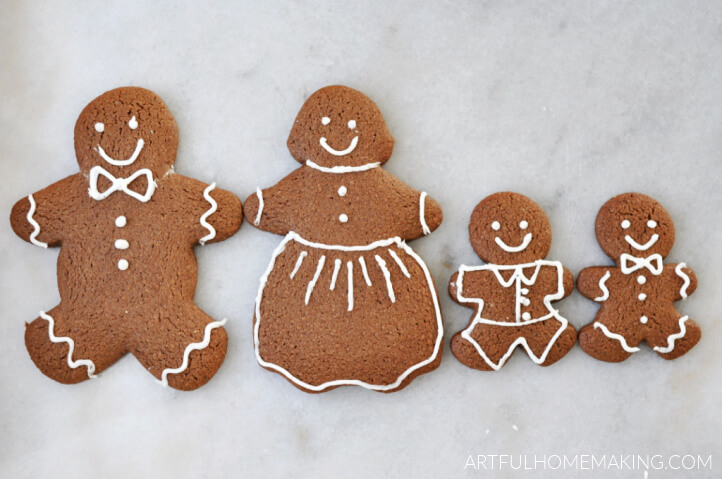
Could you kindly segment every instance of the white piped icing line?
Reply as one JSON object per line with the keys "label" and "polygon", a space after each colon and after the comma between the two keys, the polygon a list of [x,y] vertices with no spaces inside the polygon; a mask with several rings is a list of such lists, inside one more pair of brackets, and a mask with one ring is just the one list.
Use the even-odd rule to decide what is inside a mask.
{"label": "white piped icing line", "polygon": [[640,258],[624,253],[620,257],[620,269],[623,274],[629,274],[635,271],[645,269],[645,268],[655,275],[661,275],[663,271],[663,257],[659,254],[653,254],[647,257]]}
{"label": "white piped icing line", "polygon": [[30,235],[29,239],[31,243],[35,245],[43,248],[47,248],[48,244],[40,241],[36,239],[40,232],[40,225],[33,217],[36,210],[36,204],[32,194],[31,193],[28,197],[30,204],[30,208],[26,216],[27,221],[33,226],[33,231]]}
{"label": "white piped icing line", "polygon": [[[99,201],[104,199],[114,192],[121,191],[130,196],[142,202],[146,202],[150,200],[156,188],[156,184],[153,178],[151,170],[146,168],[140,169],[135,172],[127,178],[117,178],[100,166],[95,166],[90,170],[89,179],[89,195],[94,199]],[[146,192],[142,194],[129,189],[129,185],[141,176],[145,176],[148,184]],[[101,193],[97,188],[98,177],[102,175],[112,183],[108,189]]]}
{"label": "white piped icing line", "polygon": [[333,270],[331,282],[329,288],[330,290],[334,290],[341,265],[341,260],[337,258],[334,262],[334,270]]}
{"label": "white piped icing line", "polygon": [[598,285],[600,289],[603,293],[601,296],[594,298],[594,301],[601,302],[606,301],[609,297],[609,291],[605,285],[606,281],[611,277],[611,273],[607,270],[600,280]]}
{"label": "white piped icing line", "polygon": [[391,279],[390,273],[387,267],[386,268],[386,263],[379,255],[375,255],[375,258],[378,264],[381,269],[386,282],[387,289],[387,293],[392,303],[395,303],[395,296]]}
{"label": "white piped icing line", "polygon": [[659,235],[655,233],[651,237],[646,243],[640,244],[633,239],[630,235],[625,235],[624,240],[631,246],[635,249],[639,251],[645,251],[652,247],[656,243],[659,238]]}
{"label": "white piped icing line", "polygon": [[427,235],[431,233],[431,231],[426,222],[425,217],[425,202],[427,195],[426,191],[422,191],[420,195],[419,205],[419,216],[423,234]]}
{"label": "white piped icing line", "polygon": [[686,267],[686,263],[679,263],[675,268],[675,272],[679,277],[683,279],[683,284],[680,289],[679,293],[683,300],[688,297],[687,290],[690,284],[691,284],[691,280],[689,276],[682,269]]}
{"label": "white piped icing line", "polygon": [[131,164],[135,162],[144,146],[144,140],[139,138],[137,141],[136,147],[132,155],[128,159],[124,160],[116,160],[109,156],[99,144],[97,146],[97,150],[100,156],[107,162],[112,165],[117,166],[126,166]]}
{"label": "white piped icing line", "polygon": [[410,278],[410,274],[406,267],[398,255],[393,249],[389,249],[388,251],[391,256],[395,261],[401,270],[404,275],[408,278]]}
{"label": "white piped icing line", "polygon": [[[513,353],[516,347],[520,345],[524,348],[531,360],[537,364],[542,364],[556,342],[568,325],[568,320],[560,315],[551,303],[562,298],[564,294],[563,279],[563,267],[560,261],[538,260],[532,263],[513,265],[501,265],[489,264],[471,267],[464,265],[460,267],[456,282],[457,296],[460,303],[471,303],[477,305],[475,316],[467,328],[462,331],[461,336],[472,344],[478,353],[487,364],[495,370],[499,370]],[[518,327],[546,320],[553,318],[560,322],[560,326],[541,355],[538,358],[529,345],[525,337],[519,337],[510,345],[507,351],[500,359],[498,363],[494,363],[487,355],[479,343],[470,335],[477,324],[492,324],[498,326]],[[524,321],[497,321],[486,319],[481,316],[484,306],[484,299],[463,296],[463,281],[464,273],[468,271],[489,270],[493,272],[503,287],[516,286],[516,317],[524,319]],[[533,285],[536,281],[541,266],[553,266],[557,271],[557,278],[558,290],[544,297],[543,302],[549,313],[539,318],[527,319],[520,314],[520,304],[529,300],[523,297],[520,284]],[[509,281],[505,281],[498,270],[515,270]],[[523,269],[534,266],[535,270],[531,278],[526,278],[523,274]]]}
{"label": "white piped icing line", "polygon": [[364,257],[360,256],[358,260],[361,266],[363,275],[367,286],[372,286],[372,285],[367,269]]}
{"label": "white piped icing line", "polygon": [[342,150],[337,150],[328,145],[326,137],[321,137],[319,141],[320,145],[329,153],[335,156],[344,156],[349,154],[354,151],[357,146],[358,142],[358,136],[355,136],[351,141],[348,147]]}
{"label": "white piped icing line", "polygon": [[308,284],[306,293],[305,298],[305,304],[308,305],[311,295],[320,275],[326,260],[325,254],[319,258],[317,268],[314,274],[313,278]]}
{"label": "white piped icing line", "polygon": [[200,239],[199,243],[204,246],[206,242],[213,239],[216,235],[216,231],[214,227],[207,222],[207,220],[211,215],[217,211],[217,204],[215,200],[211,197],[210,193],[216,186],[215,182],[206,187],[203,193],[204,198],[206,199],[211,206],[200,218],[200,223],[203,227],[207,229],[209,233]]}
{"label": "white piped icing line", "polygon": [[258,186],[256,189],[256,194],[259,202],[258,211],[256,217],[254,221],[254,225],[257,226],[260,224],[261,219],[264,206],[264,202],[263,195],[261,190]]}
{"label": "white piped icing line", "polygon": [[167,368],[162,371],[160,383],[164,386],[168,386],[168,374],[179,374],[188,368],[189,362],[189,357],[192,351],[205,349],[210,343],[212,329],[224,326],[228,320],[225,318],[219,321],[215,321],[207,324],[205,328],[203,341],[189,344],[184,351],[182,363],[178,368]]}
{"label": "white piped icing line", "polygon": [[308,254],[306,251],[302,251],[299,255],[293,270],[288,278],[293,279],[300,268],[302,264],[304,259],[307,255]]}
{"label": "white piped icing line", "polygon": [[[443,326],[438,299],[431,274],[422,259],[398,237],[382,240],[362,246],[325,245],[305,240],[295,232],[289,232],[274,252],[265,273],[261,278],[256,299],[256,321],[254,327],[254,350],[258,363],[263,367],[279,372],[290,381],[308,390],[319,392],[331,387],[346,385],[354,385],[377,391],[387,391],[397,389],[411,373],[434,362],[440,351],[443,341]],[[428,358],[412,366],[403,372],[393,383],[378,385],[354,379],[342,379],[329,381],[318,385],[311,385],[297,378],[287,370],[280,366],[263,360],[260,353],[259,331],[262,321],[262,317],[260,309],[263,292],[269,276],[275,265],[276,258],[283,252],[290,241],[295,241],[308,246],[320,249],[347,251],[368,251],[380,247],[384,247],[394,243],[413,258],[422,268],[430,294],[433,300],[437,325],[437,335],[433,352]],[[365,271],[365,262],[359,257],[360,263]],[[326,256],[322,256],[321,267]],[[320,267],[316,272],[320,274]],[[307,290],[307,297],[311,294]]]}
{"label": "white piped icing line", "polygon": [[675,343],[677,339],[680,339],[685,336],[686,332],[686,327],[684,323],[689,319],[686,315],[679,319],[680,332],[667,336],[667,347],[661,347],[657,346],[653,348],[656,351],[663,354],[671,352],[674,348]]}
{"label": "white piped icing line", "polygon": [[54,333],[54,319],[43,311],[40,311],[40,316],[48,322],[48,332],[51,342],[56,343],[60,343],[62,342],[67,343],[69,348],[67,356],[67,363],[70,368],[74,369],[83,366],[87,366],[88,377],[92,379],[98,377],[94,374],[95,370],[95,365],[92,360],[86,359],[73,360],[72,355],[75,347],[74,342],[70,337],[57,337]]}
{"label": "white piped icing line", "polygon": [[531,241],[533,237],[531,232],[525,235],[521,243],[517,246],[510,246],[505,243],[499,236],[495,237],[495,241],[497,245],[505,251],[514,253],[522,251],[527,248]]}
{"label": "white piped icing line", "polygon": [[348,260],[347,265],[348,278],[347,281],[347,290],[348,306],[347,311],[352,311],[354,306],[353,283],[353,262]]}
{"label": "white piped icing line", "polygon": [[358,172],[370,170],[378,167],[382,164],[380,162],[368,163],[363,165],[357,166],[343,166],[323,167],[309,159],[306,161],[306,165],[314,169],[327,173],[341,174],[345,173]]}
{"label": "white piped icing line", "polygon": [[594,322],[594,329],[600,329],[604,335],[611,339],[617,340],[625,351],[631,353],[635,353],[641,349],[638,347],[633,347],[629,346],[626,340],[622,335],[615,333],[611,332],[605,325],[599,322]]}

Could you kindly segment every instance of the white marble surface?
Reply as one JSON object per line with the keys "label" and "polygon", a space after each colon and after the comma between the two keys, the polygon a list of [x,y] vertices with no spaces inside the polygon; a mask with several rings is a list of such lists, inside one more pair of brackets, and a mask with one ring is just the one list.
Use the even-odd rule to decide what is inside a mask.
{"label": "white marble surface", "polygon": [[[713,454],[713,471],[684,474],[652,470],[648,477],[719,477],[722,459],[721,378],[722,194],[722,5],[718,2],[403,2],[253,3],[232,6],[205,2],[4,2],[0,19],[0,209],[7,216],[14,201],[76,171],[72,135],[74,122],[85,103],[109,88],[130,84],[148,87],[163,96],[177,118],[181,136],[177,171],[227,187],[244,198],[259,185],[271,185],[297,166],[284,146],[290,125],[306,96],[323,85],[341,83],[363,90],[381,106],[397,145],[388,169],[414,187],[427,190],[444,207],[445,221],[436,233],[414,243],[440,285],[447,339],[442,367],[391,396],[349,387],[320,395],[306,395],[257,365],[252,352],[251,317],[257,283],[279,238],[245,225],[233,239],[198,251],[200,273],[197,302],[214,317],[229,317],[230,346],[224,366],[207,386],[191,394],[160,388],[133,357],[126,357],[93,381],[70,387],[47,380],[33,365],[23,343],[24,322],[57,303],[54,252],[33,247],[14,236],[8,225],[1,230],[0,321],[0,477],[272,477],[276,476],[551,477],[643,477],[643,471],[464,471],[468,454]],[[669,261],[685,261],[696,269],[701,287],[680,309],[698,321],[705,336],[692,353],[667,363],[646,350],[620,365],[601,364],[577,348],[552,368],[539,368],[518,351],[501,373],[485,374],[465,368],[449,353],[448,338],[466,325],[471,312],[451,302],[444,285],[459,263],[477,263],[465,231],[472,208],[485,195],[508,188],[530,195],[549,213],[555,238],[550,258],[560,260],[576,274],[583,267],[607,262],[595,241],[592,225],[599,206],[613,195],[630,190],[648,193],[663,202],[677,223],[677,242]],[[597,306],[576,293],[559,306],[576,327],[591,321]]]}

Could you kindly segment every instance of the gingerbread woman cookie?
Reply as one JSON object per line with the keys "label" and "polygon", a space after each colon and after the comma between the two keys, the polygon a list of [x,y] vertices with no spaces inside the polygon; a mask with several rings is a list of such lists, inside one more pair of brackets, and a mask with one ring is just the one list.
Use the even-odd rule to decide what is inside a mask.
{"label": "gingerbread woman cookie", "polygon": [[380,167],[391,155],[394,141],[376,104],[358,91],[342,86],[329,86],[314,93],[301,108],[288,139],[289,152],[303,165],[271,188],[259,190],[245,201],[245,218],[260,229],[286,236],[274,253],[259,288],[254,319],[254,347],[259,364],[282,375],[302,390],[319,393],[343,385],[355,385],[388,393],[402,388],[418,375],[435,369],[440,362],[443,331],[436,289],[425,263],[405,242],[426,235],[438,227],[442,219],[441,207],[424,192],[416,191]]}
{"label": "gingerbread woman cookie", "polygon": [[215,321],[194,304],[197,269],[193,246],[225,240],[237,231],[242,221],[242,204],[232,193],[173,172],[178,140],[177,124],[167,107],[157,95],[143,88],[128,87],[111,90],[92,101],[79,116],[75,128],[75,150],[80,171],[17,202],[10,217],[13,230],[25,240],[42,247],[59,246],[58,281],[61,303],[26,326],[25,341],[31,357],[42,373],[62,383],[76,383],[94,377],[129,351],[162,383],[185,391],[205,384],[215,373],[225,357],[227,338],[222,321]]}
{"label": "gingerbread woman cookie", "polygon": [[614,267],[600,266],[585,268],[578,277],[577,288],[584,296],[600,303],[601,307],[594,320],[580,331],[579,342],[584,351],[597,359],[610,362],[621,362],[640,349],[639,344],[643,341],[664,359],[674,359],[686,353],[699,341],[701,334],[699,326],[686,315],[679,314],[673,302],[684,299],[696,290],[697,282],[695,272],[683,263],[665,265],[662,260],[669,254],[675,239],[674,224],[668,212],[654,199],[640,193],[627,193],[615,197],[604,204],[597,215],[595,229],[597,239],[602,249],[615,263]]}
{"label": "gingerbread woman cookie", "polygon": [[570,295],[573,289],[573,275],[558,261],[545,260],[551,245],[551,229],[545,213],[535,202],[523,195],[510,192],[501,192],[489,196],[480,202],[473,211],[469,225],[469,234],[473,249],[486,264],[481,266],[463,266],[450,278],[449,293],[457,303],[474,308],[474,314],[467,328],[455,335],[451,342],[451,350],[458,360],[469,367],[481,370],[499,370],[520,344],[534,362],[545,367],[559,360],[574,346],[577,332],[551,304]]}

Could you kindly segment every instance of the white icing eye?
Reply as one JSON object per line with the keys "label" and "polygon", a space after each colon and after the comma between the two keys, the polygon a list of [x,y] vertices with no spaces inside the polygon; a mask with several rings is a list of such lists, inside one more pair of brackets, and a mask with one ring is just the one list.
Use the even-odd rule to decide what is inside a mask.
{"label": "white icing eye", "polygon": [[528,222],[526,220],[522,220],[519,224],[520,229],[522,229],[523,230],[528,228]]}
{"label": "white icing eye", "polygon": [[631,225],[630,221],[628,220],[623,220],[621,223],[621,227],[624,229],[628,229]]}
{"label": "white icing eye", "polygon": [[328,117],[323,117],[322,120],[322,124],[324,125],[328,125],[330,123],[331,119]]}
{"label": "white icing eye", "polygon": [[494,221],[491,225],[491,228],[497,231],[500,229],[500,223],[498,221]]}
{"label": "white icing eye", "polygon": [[647,222],[647,226],[650,228],[655,228],[657,225],[656,221],[652,220],[650,220]]}
{"label": "white icing eye", "polygon": [[356,127],[356,121],[354,120],[350,120],[347,124],[349,129],[355,129]]}
{"label": "white icing eye", "polygon": [[134,116],[129,120],[128,124],[130,128],[134,130],[135,129],[138,127],[138,122],[135,116]]}
{"label": "white icing eye", "polygon": [[97,132],[103,132],[104,130],[104,125],[102,122],[99,122],[95,123],[94,127]]}

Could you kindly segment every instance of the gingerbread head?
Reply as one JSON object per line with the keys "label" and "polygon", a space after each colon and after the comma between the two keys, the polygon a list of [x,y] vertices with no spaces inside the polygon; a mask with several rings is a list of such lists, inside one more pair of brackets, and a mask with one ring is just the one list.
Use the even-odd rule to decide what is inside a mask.
{"label": "gingerbread head", "polygon": [[652,198],[639,193],[626,193],[612,198],[603,205],[596,218],[595,230],[598,241],[603,251],[618,264],[622,255],[626,254],[637,257],[659,254],[664,258],[668,255],[674,243],[675,233],[673,221],[662,205]]}
{"label": "gingerbread head", "polygon": [[170,170],[175,161],[178,142],[178,131],[176,123],[171,113],[161,98],[151,91],[136,87],[123,87],[106,92],[89,103],[82,111],[75,125],[75,149],[78,163],[83,174],[90,174],[94,167],[100,167],[114,176],[128,176],[139,170],[149,169],[155,179],[161,177]]}
{"label": "gingerbread head", "polygon": [[312,162],[322,167],[348,166],[355,167],[377,163],[382,164],[388,160],[392,153],[394,142],[378,107],[372,100],[359,91],[343,86],[328,86],[312,94],[302,107],[296,118],[287,142],[288,147],[293,157],[301,163]]}
{"label": "gingerbread head", "polygon": [[517,193],[503,192],[491,195],[482,200],[473,211],[469,225],[470,240],[474,250],[481,259],[488,263],[504,265],[530,263],[544,258],[548,254],[551,244],[551,230],[549,222],[543,210],[533,201],[527,197]]}

